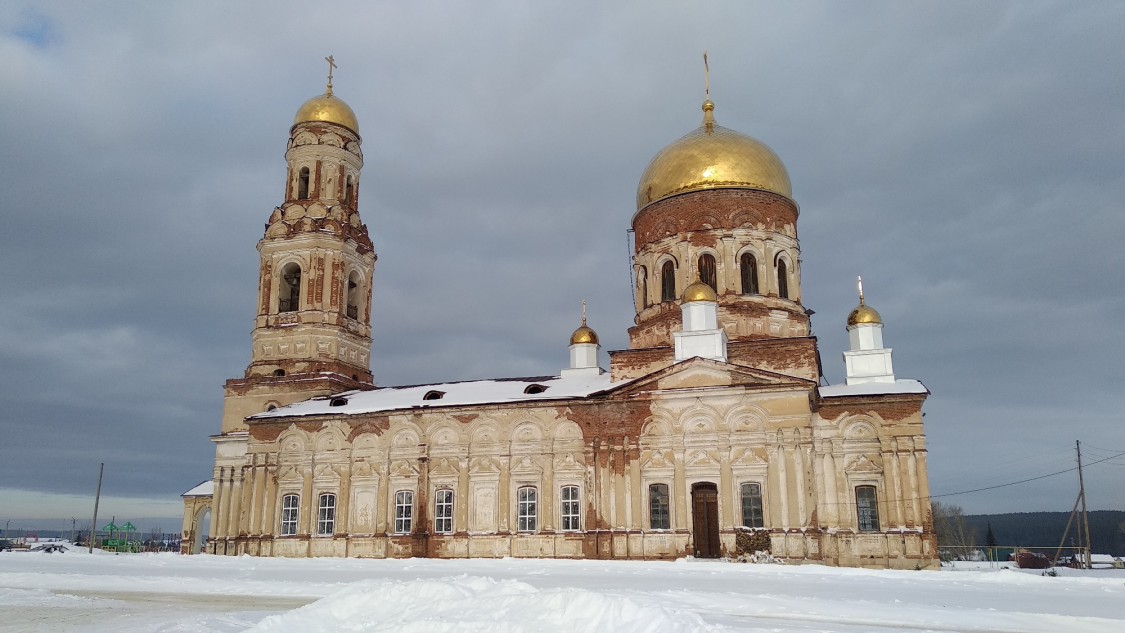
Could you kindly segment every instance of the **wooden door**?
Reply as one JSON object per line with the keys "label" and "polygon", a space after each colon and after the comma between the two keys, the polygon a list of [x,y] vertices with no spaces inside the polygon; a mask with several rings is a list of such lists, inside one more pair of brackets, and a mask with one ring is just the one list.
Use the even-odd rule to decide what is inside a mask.
{"label": "wooden door", "polygon": [[695,556],[699,558],[718,558],[720,554],[720,548],[717,501],[717,488],[714,483],[697,483],[692,486],[693,532]]}

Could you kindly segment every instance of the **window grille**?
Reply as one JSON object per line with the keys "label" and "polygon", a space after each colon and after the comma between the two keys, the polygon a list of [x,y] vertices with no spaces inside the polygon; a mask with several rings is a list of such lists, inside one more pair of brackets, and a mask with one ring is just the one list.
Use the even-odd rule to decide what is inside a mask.
{"label": "window grille", "polygon": [[860,532],[876,532],[880,530],[877,502],[877,494],[875,486],[866,485],[856,487],[855,492],[857,505],[858,527]]}
{"label": "window grille", "polygon": [[336,498],[335,494],[326,493],[319,496],[318,511],[317,534],[321,536],[333,535],[335,526]]}
{"label": "window grille", "polygon": [[742,517],[742,525],[746,527],[757,528],[764,527],[763,502],[762,504],[761,486],[757,483],[743,483],[741,487]]}
{"label": "window grille", "polygon": [[650,529],[670,529],[670,516],[669,489],[667,484],[651,484],[649,487],[649,493]]}
{"label": "window grille", "polygon": [[395,498],[395,521],[394,530],[396,534],[406,534],[411,532],[412,528],[413,493],[410,491],[397,491]]}
{"label": "window grille", "polygon": [[576,531],[580,530],[580,515],[579,488],[576,486],[564,486],[561,490],[561,529],[565,531]]}
{"label": "window grille", "polygon": [[299,501],[298,495],[289,494],[283,496],[281,518],[280,532],[281,536],[291,536],[297,534],[297,528]]}
{"label": "window grille", "polygon": [[517,530],[520,532],[534,532],[537,528],[537,488],[530,486],[525,486],[518,489],[517,494]]}
{"label": "window grille", "polygon": [[453,531],[453,510],[454,492],[449,489],[440,489],[436,491],[435,499],[434,532],[442,534],[451,534]]}

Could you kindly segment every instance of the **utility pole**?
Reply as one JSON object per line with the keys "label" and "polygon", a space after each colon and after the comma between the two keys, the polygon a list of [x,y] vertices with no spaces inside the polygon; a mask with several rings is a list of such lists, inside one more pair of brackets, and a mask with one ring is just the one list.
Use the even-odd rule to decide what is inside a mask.
{"label": "utility pole", "polygon": [[100,491],[102,484],[102,479],[104,471],[104,462],[100,464],[99,473],[93,519],[90,529],[89,548],[89,553],[92,553],[97,520],[98,508],[100,501]]}
{"label": "utility pole", "polygon": [[1083,520],[1083,527],[1080,527],[1080,532],[1084,531],[1085,535],[1085,569],[1091,569],[1091,547],[1086,500],[1084,490],[1080,441],[1076,439],[1076,444],[1080,490],[1079,494],[1081,501]]}

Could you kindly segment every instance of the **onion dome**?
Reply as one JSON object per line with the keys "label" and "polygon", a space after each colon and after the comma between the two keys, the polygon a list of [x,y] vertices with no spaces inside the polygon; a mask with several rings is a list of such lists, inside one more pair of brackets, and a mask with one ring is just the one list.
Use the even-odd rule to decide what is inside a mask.
{"label": "onion dome", "polygon": [[358,134],[359,128],[357,119],[352,109],[342,100],[332,94],[331,86],[325,94],[314,97],[305,102],[298,110],[294,119],[294,125],[309,122],[325,122],[340,125]]}
{"label": "onion dome", "polygon": [[583,323],[583,325],[576,329],[570,339],[570,345],[581,344],[599,344],[599,340],[598,336],[594,330]]}
{"label": "onion dome", "polygon": [[859,295],[859,305],[849,313],[847,320],[847,327],[850,327],[862,324],[874,325],[875,324],[882,325],[883,322],[878,312],[873,308],[865,304],[864,296],[862,286],[862,279],[858,278],[857,284]]}
{"label": "onion dome", "polygon": [[698,280],[686,288],[683,294],[682,300],[686,303],[691,302],[717,302],[718,297],[714,289],[707,284]]}
{"label": "onion dome", "polygon": [[652,160],[642,175],[638,188],[637,210],[662,199],[691,191],[725,188],[754,189],[775,193],[792,199],[792,190],[787,170],[777,155],[764,143],[735,131],[715,124],[713,113],[714,103],[708,100],[703,103],[704,118],[701,126],[663,149]]}

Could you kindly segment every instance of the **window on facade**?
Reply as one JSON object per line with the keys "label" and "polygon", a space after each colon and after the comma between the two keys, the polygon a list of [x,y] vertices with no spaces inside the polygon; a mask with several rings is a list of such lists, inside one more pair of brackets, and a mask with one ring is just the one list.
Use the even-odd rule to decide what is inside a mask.
{"label": "window on facade", "polygon": [[298,495],[293,494],[283,495],[282,504],[280,530],[281,536],[291,536],[296,534],[297,530],[299,499]]}
{"label": "window on facade", "polygon": [[317,534],[322,536],[334,534],[335,529],[336,494],[325,493],[319,496],[318,509]]}
{"label": "window on facade", "polygon": [[742,483],[741,488],[742,520],[742,525],[746,527],[759,528],[764,527],[763,505],[760,484],[756,483]]}
{"label": "window on facade", "polygon": [[717,292],[717,274],[715,258],[709,254],[702,254],[698,260],[698,272],[700,280]]}
{"label": "window on facade", "polygon": [[675,266],[671,261],[667,261],[662,265],[661,272],[661,302],[674,301],[676,297]]}
{"label": "window on facade", "polygon": [[742,254],[740,258],[740,267],[742,291],[743,294],[759,294],[759,288],[757,272],[757,264],[756,259],[753,254],[748,252]]}
{"label": "window on facade", "polygon": [[638,281],[639,292],[641,299],[641,307],[645,308],[649,307],[649,301],[647,285],[647,269],[643,266],[639,268]]}
{"label": "window on facade", "polygon": [[442,534],[451,534],[453,531],[453,512],[454,492],[449,489],[438,489],[435,495],[434,532]]}
{"label": "window on facade", "polygon": [[353,271],[349,276],[347,283],[346,310],[347,317],[354,319],[359,319],[358,309],[359,301],[359,272]]}
{"label": "window on facade", "polygon": [[300,304],[300,295],[302,276],[301,269],[299,265],[295,263],[289,263],[282,270],[281,279],[279,285],[279,303],[278,308],[279,312],[293,312],[299,310]]}
{"label": "window on facade", "polygon": [[878,512],[876,486],[859,486],[855,488],[856,496],[858,523],[859,530],[862,532],[876,532],[880,530]]}
{"label": "window on facade", "polygon": [[527,386],[524,390],[524,394],[537,394],[545,392],[547,390],[546,386],[539,384],[534,384]]}
{"label": "window on facade", "polygon": [[348,174],[346,180],[344,204],[350,207],[354,206],[354,185],[352,176]]}
{"label": "window on facade", "polygon": [[649,497],[650,529],[670,529],[670,518],[669,489],[667,484],[651,484],[649,487]]}
{"label": "window on facade", "polygon": [[525,486],[517,489],[517,530],[521,532],[534,532],[537,528],[537,489],[532,486]]}
{"label": "window on facade", "polygon": [[442,398],[446,393],[441,391],[435,390],[430,390],[423,396],[423,400],[437,400]]}
{"label": "window on facade", "polygon": [[787,265],[784,260],[779,258],[777,262],[778,288],[778,296],[787,299],[789,298],[788,285],[788,278]]}
{"label": "window on facade", "polygon": [[395,518],[394,531],[398,534],[406,534],[411,532],[412,528],[413,500],[413,493],[410,491],[397,491],[395,497]]}
{"label": "window on facade", "polygon": [[302,167],[299,172],[298,183],[298,193],[297,198],[303,200],[309,198],[309,192],[310,172],[308,167]]}
{"label": "window on facade", "polygon": [[561,490],[561,529],[565,531],[576,531],[580,530],[580,519],[579,488],[576,486],[564,486]]}

